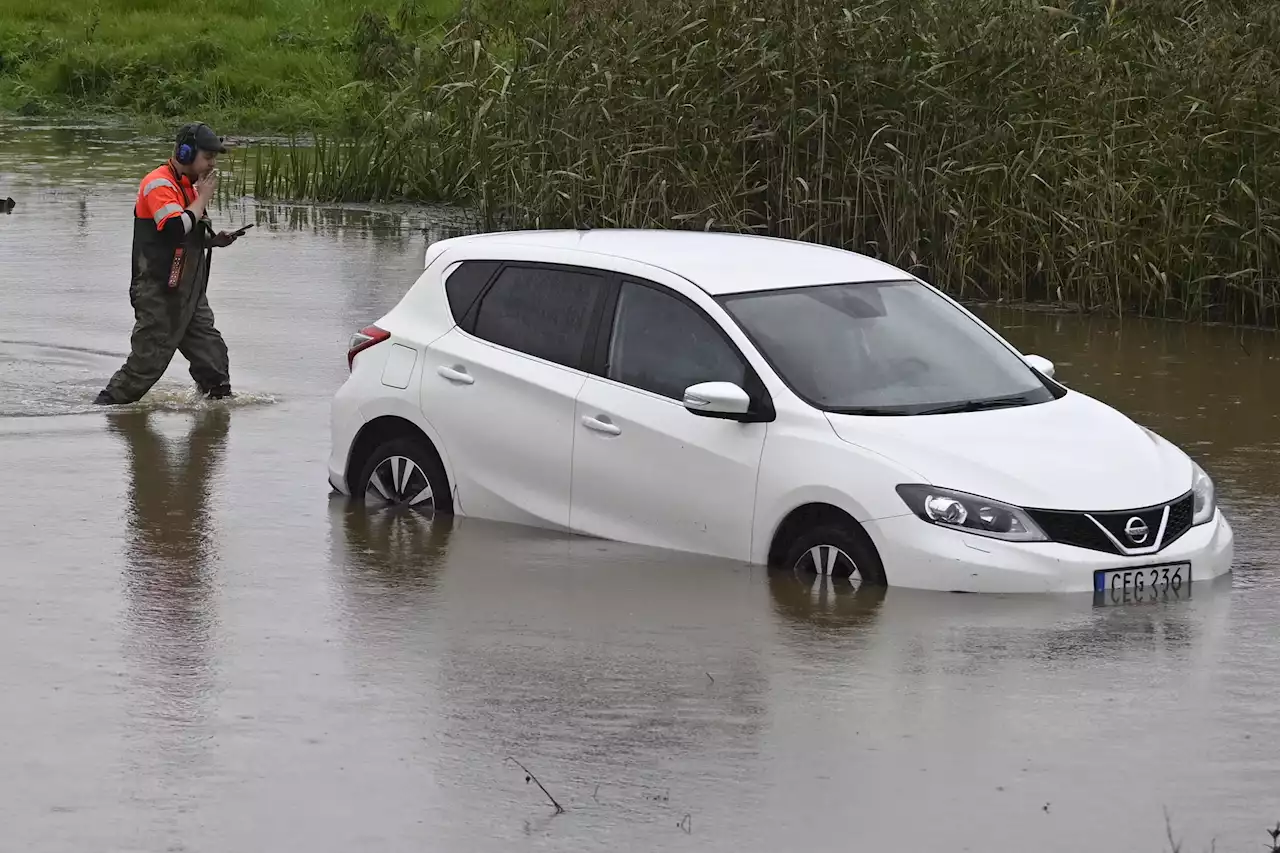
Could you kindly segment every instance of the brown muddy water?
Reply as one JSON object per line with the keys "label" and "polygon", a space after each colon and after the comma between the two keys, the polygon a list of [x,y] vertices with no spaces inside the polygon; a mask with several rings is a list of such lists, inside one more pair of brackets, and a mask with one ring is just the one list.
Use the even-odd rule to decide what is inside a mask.
{"label": "brown muddy water", "polygon": [[[214,261],[211,302],[231,349],[237,404],[193,404],[181,356],[149,401],[111,414],[88,404],[125,355],[131,320],[127,289],[131,205],[138,178],[166,156],[163,146],[119,131],[0,124],[0,195],[18,203],[0,222],[0,547],[0,848],[18,851],[818,850],[1167,851],[1166,818],[1183,850],[1258,851],[1280,816],[1280,350],[1275,335],[1218,328],[985,311],[1018,345],[1056,360],[1062,380],[1115,404],[1189,449],[1213,474],[1239,537],[1235,575],[1177,602],[1098,608],[1089,597],[954,596],[895,589],[879,594],[773,576],[757,568],[472,521],[430,525],[368,517],[331,498],[325,476],[328,398],[344,379],[346,338],[394,304],[417,272],[429,233],[447,233],[448,221],[430,213],[227,203],[214,212],[218,226],[259,225]],[[508,755],[528,766],[567,810],[559,816]]]}

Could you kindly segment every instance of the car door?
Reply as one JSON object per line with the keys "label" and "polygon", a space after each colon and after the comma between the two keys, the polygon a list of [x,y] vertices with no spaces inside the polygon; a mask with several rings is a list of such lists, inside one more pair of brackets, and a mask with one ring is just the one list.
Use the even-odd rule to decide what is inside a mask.
{"label": "car door", "polygon": [[611,281],[608,275],[587,269],[535,263],[503,263],[489,279],[476,284],[475,276],[455,271],[445,282],[458,325],[429,346],[421,390],[423,413],[438,431],[451,461],[458,506],[462,514],[509,522],[562,529],[568,526],[575,400],[586,378],[582,365],[590,331]]}
{"label": "car door", "polygon": [[573,460],[571,526],[575,531],[600,537],[739,559],[749,559],[758,467],[768,425],[763,422],[748,423],[695,415],[682,404],[685,388],[704,381],[728,381],[761,395],[766,392],[733,343],[704,311],[682,295],[655,283],[625,277],[603,321],[594,375],[586,379],[577,398]]}

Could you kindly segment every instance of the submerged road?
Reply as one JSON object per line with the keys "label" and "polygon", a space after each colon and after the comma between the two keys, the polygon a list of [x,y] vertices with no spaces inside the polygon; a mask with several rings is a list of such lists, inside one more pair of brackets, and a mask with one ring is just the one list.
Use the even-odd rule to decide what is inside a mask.
{"label": "submerged road", "polygon": [[[131,319],[127,296],[129,216],[136,181],[161,154],[118,132],[0,127],[0,184],[22,204],[0,222],[0,472],[0,684],[0,847],[17,851],[694,850],[949,850],[996,851],[1167,850],[1166,820],[1185,850],[1260,850],[1280,815],[1280,519],[1272,508],[1280,489],[1280,347],[1272,335],[1166,324],[991,314],[1017,344],[1055,359],[1062,380],[1120,406],[1188,448],[1212,470],[1239,537],[1236,574],[1182,598],[1144,606],[1096,607],[1090,597],[957,596],[801,582],[746,566],[467,520],[445,523],[370,515],[331,498],[325,479],[329,397],[344,377],[346,338],[392,305],[416,274],[433,220],[420,213],[238,204],[216,210],[218,225],[260,224],[214,263],[211,302],[231,349],[235,404],[194,404],[183,359],[141,405],[109,413],[88,404],[125,355]],[[556,809],[509,756],[526,765],[566,811]]]}

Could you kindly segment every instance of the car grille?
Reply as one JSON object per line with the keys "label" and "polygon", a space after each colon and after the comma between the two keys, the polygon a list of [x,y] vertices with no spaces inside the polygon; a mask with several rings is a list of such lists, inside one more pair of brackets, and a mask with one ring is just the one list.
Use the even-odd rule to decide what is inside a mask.
{"label": "car grille", "polygon": [[1105,552],[1119,553],[1103,531],[1083,513],[1034,510],[1029,512],[1033,519],[1052,541]]}
{"label": "car grille", "polygon": [[[1161,550],[1180,538],[1190,529],[1194,508],[1194,495],[1190,492],[1169,504],[1169,516],[1163,537],[1157,544],[1156,539],[1166,504],[1128,511],[1088,512],[1049,510],[1028,510],[1028,513],[1052,541],[1073,546],[1115,554],[1125,553],[1115,545],[1099,526],[1103,527],[1128,548],[1139,550],[1156,546],[1156,551]],[[1141,545],[1136,545],[1126,536],[1125,527],[1135,517],[1140,519],[1148,526],[1149,538]]]}
{"label": "car grille", "polygon": [[1175,502],[1171,507],[1164,539],[1162,544],[1167,545],[1179,538],[1191,528],[1194,511],[1194,493],[1188,493],[1187,495]]}

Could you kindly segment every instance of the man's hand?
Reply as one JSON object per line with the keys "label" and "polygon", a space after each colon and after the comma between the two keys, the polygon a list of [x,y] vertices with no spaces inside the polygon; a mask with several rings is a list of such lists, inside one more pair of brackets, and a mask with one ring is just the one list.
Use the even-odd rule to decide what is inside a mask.
{"label": "man's hand", "polygon": [[239,236],[233,232],[221,231],[210,240],[210,244],[215,247],[225,247],[231,245]]}
{"label": "man's hand", "polygon": [[211,170],[199,179],[196,184],[197,194],[198,198],[206,202],[212,198],[216,189],[217,183],[217,174],[216,170]]}

